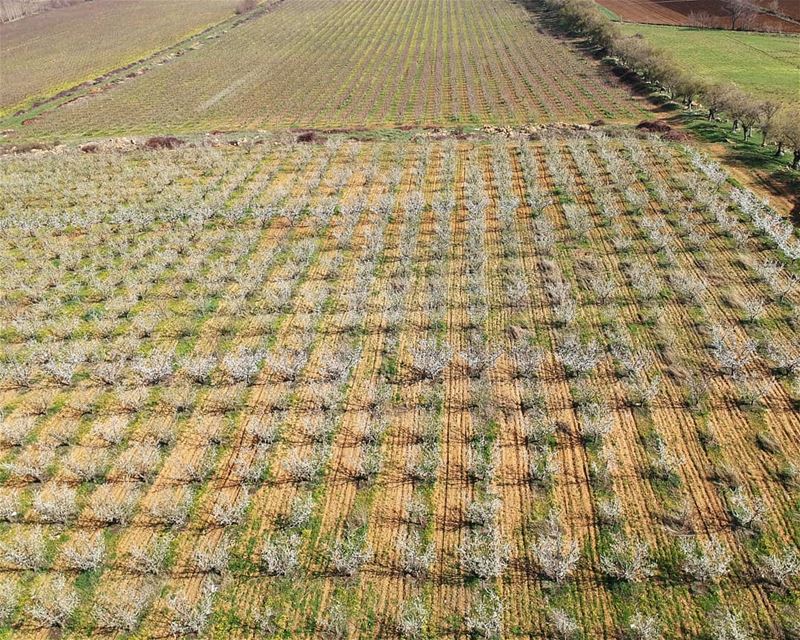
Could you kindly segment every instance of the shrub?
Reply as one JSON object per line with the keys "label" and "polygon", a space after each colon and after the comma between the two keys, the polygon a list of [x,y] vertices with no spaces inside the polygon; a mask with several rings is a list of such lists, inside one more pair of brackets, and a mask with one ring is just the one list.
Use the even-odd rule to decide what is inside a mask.
{"label": "shrub", "polygon": [[[175,413],[188,413],[194,406],[197,394],[195,390],[187,383],[179,383],[164,390],[160,397],[161,404],[168,410]],[[164,426],[169,427],[166,423]]]}
{"label": "shrub", "polygon": [[260,365],[264,358],[264,353],[241,347],[234,353],[228,354],[223,357],[221,364],[221,368],[224,373],[233,384],[242,382],[248,385],[252,382],[253,377],[257,374]]}
{"label": "shrub", "polygon": [[276,377],[280,380],[286,382],[291,382],[297,379],[307,362],[308,356],[305,351],[295,351],[286,349],[282,351],[271,353],[265,356],[265,367]]}
{"label": "shrub", "polygon": [[108,465],[109,457],[105,451],[84,447],[73,447],[68,456],[63,460],[62,464],[63,468],[70,472],[75,478],[81,482],[91,482],[96,481],[103,476]]}
{"label": "shrub", "polygon": [[0,581],[0,625],[4,625],[9,622],[16,609],[19,597],[19,589],[16,583],[8,579],[4,579]]}
{"label": "shrub", "polygon": [[590,373],[598,364],[600,357],[600,348],[596,341],[591,341],[587,343],[582,343],[578,336],[574,334],[570,334],[560,342],[556,350],[556,357],[564,367],[568,376],[581,376]]}
{"label": "shrub", "polygon": [[645,541],[630,539],[619,534],[614,534],[608,549],[601,554],[601,567],[608,577],[617,580],[637,583],[643,581],[654,573],[654,567],[650,559],[650,551],[649,546]]}
{"label": "shrub", "polygon": [[30,478],[38,482],[44,481],[50,475],[50,468],[55,458],[55,454],[52,448],[35,445],[32,445],[25,449],[14,459],[9,462],[3,464],[2,468],[7,471],[10,475],[15,476],[21,479]]}
{"label": "shrub", "polygon": [[344,535],[329,546],[329,555],[332,566],[337,574],[349,577],[357,575],[363,565],[371,561],[373,557],[373,552],[370,546],[365,543],[364,535],[357,535],[352,532],[345,531]]}
{"label": "shrub", "polygon": [[325,615],[319,623],[319,630],[324,638],[332,640],[344,640],[348,637],[350,624],[347,612],[343,604],[334,601],[329,607]]}
{"label": "shrub", "polygon": [[30,417],[17,420],[6,420],[0,410],[0,444],[11,447],[23,445],[34,426],[34,419]]}
{"label": "shrub", "polygon": [[161,454],[160,450],[157,446],[150,444],[133,444],[119,455],[116,465],[117,468],[125,478],[140,481],[149,481],[156,473],[161,461]]}
{"label": "shrub", "polygon": [[504,606],[498,594],[494,591],[486,589],[481,591],[472,606],[470,611],[465,618],[465,627],[468,634],[482,638],[493,639],[501,638],[503,634],[503,618]]}
{"label": "shrub", "polygon": [[510,355],[514,365],[514,372],[516,377],[525,378],[527,379],[536,377],[544,359],[544,351],[539,347],[526,342],[519,341],[514,343],[511,349]]}
{"label": "shrub", "polygon": [[637,611],[631,617],[628,624],[631,634],[632,640],[662,640],[661,626],[657,618],[643,614]]}
{"label": "shrub", "polygon": [[412,362],[412,368],[417,375],[423,379],[436,380],[440,378],[451,359],[452,353],[450,346],[446,344],[442,345],[437,344],[435,340],[422,340],[411,350]]}
{"label": "shrub", "polygon": [[539,390],[528,387],[521,392],[521,407],[524,413],[523,428],[526,444],[530,447],[546,448],[555,445],[555,436],[558,429],[558,421],[548,417],[545,410],[541,408],[544,403],[544,399]]}
{"label": "shrub", "polygon": [[144,611],[152,596],[152,590],[138,585],[132,585],[127,582],[120,582],[113,585],[108,585],[96,594],[92,612],[96,623],[99,628],[114,631],[132,632],[137,628],[143,615]]}
{"label": "shrub", "polygon": [[232,524],[238,524],[243,517],[249,505],[250,499],[250,491],[245,487],[243,487],[236,493],[227,492],[218,494],[218,497],[211,511],[211,517],[212,521],[221,526],[228,526]]}
{"label": "shrub", "polygon": [[773,338],[765,343],[765,350],[776,372],[781,375],[792,376],[800,374],[800,348],[782,340]]}
{"label": "shrub", "polygon": [[167,606],[170,616],[170,632],[177,634],[201,634],[206,627],[211,616],[214,596],[218,588],[213,582],[206,582],[198,599],[193,602],[185,592],[172,593],[167,600]]}
{"label": "shrub", "polygon": [[781,551],[762,555],[759,559],[759,573],[764,580],[772,585],[787,589],[791,587],[794,581],[800,574],[800,556],[796,550],[790,547],[786,547]]}
{"label": "shrub", "polygon": [[529,468],[529,475],[533,483],[543,488],[549,488],[552,486],[555,476],[560,472],[561,466],[557,459],[557,453],[549,449],[535,449],[530,453]]}
{"label": "shrub", "polygon": [[21,508],[20,496],[18,491],[14,489],[8,489],[4,487],[0,489],[0,521],[7,522],[14,522],[19,516]]}
{"label": "shrub", "polygon": [[92,378],[101,383],[108,386],[112,386],[116,385],[123,379],[128,363],[127,358],[119,357],[114,359],[96,364],[92,369],[91,374]]}
{"label": "shrub", "polygon": [[680,541],[679,546],[682,554],[681,569],[689,577],[700,582],[717,582],[722,577],[727,574],[731,560],[730,554],[716,537],[705,541],[684,539]]}
{"label": "shrub", "polygon": [[543,574],[548,578],[560,584],[573,574],[580,557],[580,551],[576,541],[568,541],[561,526],[556,512],[551,511],[541,528],[532,546],[532,552]]}
{"label": "shrub", "polygon": [[298,534],[274,534],[263,541],[260,552],[260,560],[265,573],[272,576],[288,576],[294,574],[299,566],[299,557],[302,540]]}
{"label": "shrub", "polygon": [[245,427],[245,432],[257,443],[271,446],[278,440],[279,434],[278,424],[283,421],[284,415],[279,414],[270,419],[263,417],[253,417],[249,419]]}
{"label": "shrub", "polygon": [[484,437],[480,436],[476,441],[471,443],[468,450],[466,468],[468,478],[473,482],[482,482],[487,483],[493,480],[499,461],[499,451],[494,447],[492,443],[487,442]]}
{"label": "shrub", "polygon": [[745,494],[741,487],[735,487],[728,495],[728,501],[727,499],[729,513],[733,521],[738,526],[753,531],[759,530],[763,524],[767,511],[766,503],[760,498],[752,498]]}
{"label": "shrub", "polygon": [[92,427],[90,433],[91,436],[100,440],[105,444],[110,445],[116,445],[121,443],[125,435],[128,428],[128,422],[123,418],[117,417],[113,417],[108,419],[103,419],[95,423]]}
{"label": "shrub", "polygon": [[605,498],[599,498],[597,502],[597,515],[598,521],[601,525],[612,526],[617,526],[622,522],[623,516],[623,511],[621,502],[616,496]]}
{"label": "shrub", "polygon": [[510,546],[502,540],[499,533],[494,530],[481,530],[468,531],[459,549],[460,566],[465,575],[478,577],[484,580],[498,578],[505,570],[510,552]]}
{"label": "shrub", "polygon": [[416,460],[411,459],[407,460],[406,469],[408,475],[412,481],[424,484],[431,484],[436,481],[440,459],[441,450],[438,442],[427,442],[424,443]]}
{"label": "shrub", "polygon": [[108,525],[115,524],[126,524],[138,499],[138,495],[134,492],[127,492],[121,497],[117,495],[113,485],[104,484],[97,487],[89,500],[89,506],[94,517],[99,521]]}
{"label": "shrub", "polygon": [[305,527],[312,517],[315,503],[312,494],[307,493],[296,496],[293,501],[289,512],[283,519],[281,524],[286,528],[301,529]]}
{"label": "shrub", "polygon": [[157,575],[162,572],[171,547],[172,536],[168,534],[154,536],[148,540],[135,542],[128,550],[125,565],[131,572],[142,574]]}
{"label": "shrub", "polygon": [[159,350],[156,350],[147,356],[137,358],[132,365],[133,371],[138,374],[144,383],[150,385],[154,385],[163,382],[172,374],[174,362],[173,354],[168,352]]}
{"label": "shrub", "polygon": [[101,531],[93,533],[78,530],[62,547],[61,554],[65,565],[69,568],[80,571],[88,571],[96,569],[101,566],[105,555],[105,540]]}
{"label": "shrub", "polygon": [[602,405],[593,404],[581,411],[579,417],[579,426],[581,437],[584,442],[591,443],[601,442],[612,431],[614,424],[614,418],[610,411]]}
{"label": "shrub", "polygon": [[425,630],[429,617],[429,612],[420,597],[405,601],[401,604],[397,621],[397,630],[400,636],[409,640],[420,640],[424,638]]}
{"label": "shrub", "polygon": [[490,350],[484,344],[478,343],[472,343],[464,350],[458,353],[463,363],[469,376],[474,378],[479,377],[486,371],[492,368],[501,355],[501,351]]}
{"label": "shrub", "polygon": [[747,640],[751,637],[745,626],[742,615],[738,611],[727,608],[717,608],[709,614],[707,625],[709,636],[713,640]]}
{"label": "shrub", "polygon": [[146,508],[151,518],[156,522],[163,525],[181,527],[186,524],[194,496],[194,491],[189,487],[165,488],[158,491],[148,501]]}
{"label": "shrub", "polygon": [[46,550],[46,540],[40,527],[29,527],[22,525],[15,525],[12,535],[5,541],[0,544],[0,556],[6,563],[23,570],[39,570],[45,567],[47,563]]}
{"label": "shrub", "polygon": [[210,380],[211,373],[216,368],[217,362],[213,356],[207,355],[196,355],[184,358],[181,362],[181,369],[186,376],[193,382],[200,384],[207,384]]}
{"label": "shrub", "polygon": [[627,384],[627,391],[628,399],[631,405],[637,407],[650,406],[658,395],[661,389],[662,378],[659,374],[649,378],[644,375],[638,375]]}
{"label": "shrub", "polygon": [[564,640],[571,640],[577,637],[579,632],[580,628],[574,617],[564,610],[560,608],[550,608],[547,613],[548,622],[556,636]]}
{"label": "shrub", "polygon": [[294,482],[305,483],[312,483],[318,481],[323,469],[323,461],[313,454],[304,458],[300,452],[294,451],[290,456],[283,464],[285,470],[290,479]]}
{"label": "shrub", "polygon": [[379,445],[369,445],[361,444],[358,462],[353,472],[353,476],[356,481],[360,483],[369,483],[373,481],[381,471],[383,464],[381,449]]}
{"label": "shrub", "polygon": [[677,484],[679,483],[679,477],[678,473],[683,461],[670,451],[665,441],[658,437],[654,445],[654,451],[649,462],[648,469],[650,476],[660,480]]}
{"label": "shrub", "polygon": [[27,610],[31,618],[42,625],[48,627],[65,627],[79,603],[78,594],[62,575],[57,575],[44,577],[32,590]]}
{"label": "shrub", "polygon": [[465,514],[465,520],[468,525],[480,527],[490,527],[495,524],[497,517],[502,505],[501,500],[495,495],[490,494],[485,496],[476,498],[468,504]]}
{"label": "shrub", "polygon": [[405,535],[400,541],[398,545],[398,549],[400,553],[402,569],[404,573],[419,579],[425,577],[434,559],[435,550],[432,544],[424,542],[418,531],[412,530]]}
{"label": "shrub", "polygon": [[756,343],[746,337],[740,337],[732,331],[719,326],[712,327],[711,347],[712,351],[721,369],[735,379],[741,378],[756,355]]}
{"label": "shrub", "polygon": [[197,546],[192,555],[193,559],[194,565],[199,572],[206,574],[208,573],[223,574],[228,566],[232,544],[228,538],[223,536],[219,541],[213,538],[204,538]]}

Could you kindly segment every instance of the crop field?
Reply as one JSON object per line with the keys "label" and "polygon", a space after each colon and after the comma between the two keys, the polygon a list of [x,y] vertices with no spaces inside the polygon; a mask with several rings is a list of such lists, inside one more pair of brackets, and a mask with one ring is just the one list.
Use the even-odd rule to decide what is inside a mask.
{"label": "crop field", "polygon": [[262,144],[121,153],[72,151],[0,158],[0,360],[0,625],[10,637],[41,637],[60,628],[68,639],[130,633],[141,639],[193,634],[216,638],[475,637],[541,638],[784,638],[797,631],[800,524],[800,237],[766,203],[732,183],[715,163],[678,143],[596,130],[521,138],[360,142],[334,136],[315,144],[283,143],[278,135]]}
{"label": "crop field", "polygon": [[[619,19],[626,22],[652,24],[685,26],[691,24],[690,19],[691,14],[707,14],[711,22],[719,28],[725,29],[730,26],[730,14],[720,0],[600,0],[599,4],[612,12]],[[765,9],[773,10],[774,14],[760,13],[751,17],[748,25],[750,29],[786,33],[800,33],[800,10],[794,0],[762,0],[751,4],[755,6],[759,5]]]}
{"label": "crop field", "polygon": [[781,35],[750,33],[663,26],[625,24],[620,26],[626,34],[639,33],[654,44],[670,51],[675,59],[708,80],[734,82],[742,88],[762,98],[775,98],[789,101],[796,100],[800,86],[800,35]]}
{"label": "crop field", "polygon": [[590,122],[599,118],[626,121],[641,121],[645,109],[598,62],[577,53],[555,38],[535,28],[525,8],[505,0],[291,0],[276,5],[268,12],[186,54],[124,82],[106,84],[93,93],[25,119],[20,133],[41,137],[70,137],[199,131],[435,125],[524,124],[532,122]]}
{"label": "crop field", "polygon": [[0,115],[5,115],[78,84],[94,79],[109,71],[129,64],[160,50],[233,14],[235,0],[148,0],[144,3],[125,0],[93,0],[0,25],[0,51],[3,61],[0,67]]}

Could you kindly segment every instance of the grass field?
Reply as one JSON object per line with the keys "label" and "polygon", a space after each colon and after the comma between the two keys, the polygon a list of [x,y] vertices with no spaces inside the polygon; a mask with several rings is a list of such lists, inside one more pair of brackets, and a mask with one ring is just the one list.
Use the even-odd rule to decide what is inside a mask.
{"label": "grass field", "polygon": [[600,118],[625,120],[642,119],[642,108],[599,64],[575,53],[550,36],[533,29],[528,12],[507,0],[399,0],[388,3],[381,0],[288,0],[263,15],[206,43],[203,47],[118,84],[110,83],[79,99],[27,119],[23,132],[30,135],[70,137],[134,133],[274,129],[301,127],[318,128],[411,125],[521,124],[530,122],[591,121]]}
{"label": "grass field", "polygon": [[785,236],[772,211],[730,185],[710,162],[656,138],[549,135],[541,141],[480,140],[362,143],[334,137],[321,144],[282,144],[85,154],[78,151],[0,158],[0,357],[3,363],[0,392],[0,622],[11,637],[42,637],[53,626],[76,638],[128,633],[144,639],[196,632],[205,637],[375,638],[404,637],[611,638],[643,626],[662,630],[664,638],[779,638],[797,625],[800,455],[800,292],[792,280],[800,250],[797,234]]}
{"label": "grass field", "polygon": [[93,0],[0,25],[0,116],[30,104],[36,99],[46,98],[80,83],[94,79],[108,71],[124,66],[161,49],[233,14],[235,0],[147,0],[140,2],[125,0]]}
{"label": "grass field", "polygon": [[677,61],[709,80],[731,81],[757,96],[796,101],[800,95],[800,36],[777,35],[697,29],[682,27],[622,24],[620,29],[629,34],[641,34],[654,44],[671,52]]}

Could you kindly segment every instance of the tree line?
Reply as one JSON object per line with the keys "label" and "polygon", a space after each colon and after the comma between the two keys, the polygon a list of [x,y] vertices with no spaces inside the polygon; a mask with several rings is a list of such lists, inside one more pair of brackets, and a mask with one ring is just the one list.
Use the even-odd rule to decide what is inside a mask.
{"label": "tree line", "polygon": [[760,99],[749,94],[732,83],[709,82],[677,64],[666,51],[654,46],[639,36],[627,36],[600,11],[593,0],[544,0],[546,6],[555,12],[558,26],[566,32],[582,35],[644,80],[662,87],[672,100],[681,100],[688,109],[699,101],[707,109],[709,120],[718,120],[724,113],[732,122],[733,131],[741,131],[745,140],[750,139],[755,129],[762,133],[762,146],[774,144],[776,156],[781,156],[787,149],[793,153],[792,169],[800,169],[800,105]]}

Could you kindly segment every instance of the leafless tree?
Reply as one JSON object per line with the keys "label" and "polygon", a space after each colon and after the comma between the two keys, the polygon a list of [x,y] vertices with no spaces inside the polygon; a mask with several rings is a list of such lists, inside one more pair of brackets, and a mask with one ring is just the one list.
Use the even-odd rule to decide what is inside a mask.
{"label": "leafless tree", "polygon": [[752,4],[747,0],[722,0],[722,7],[729,14],[731,21],[731,29],[734,30],[738,27],[747,26],[757,13]]}

